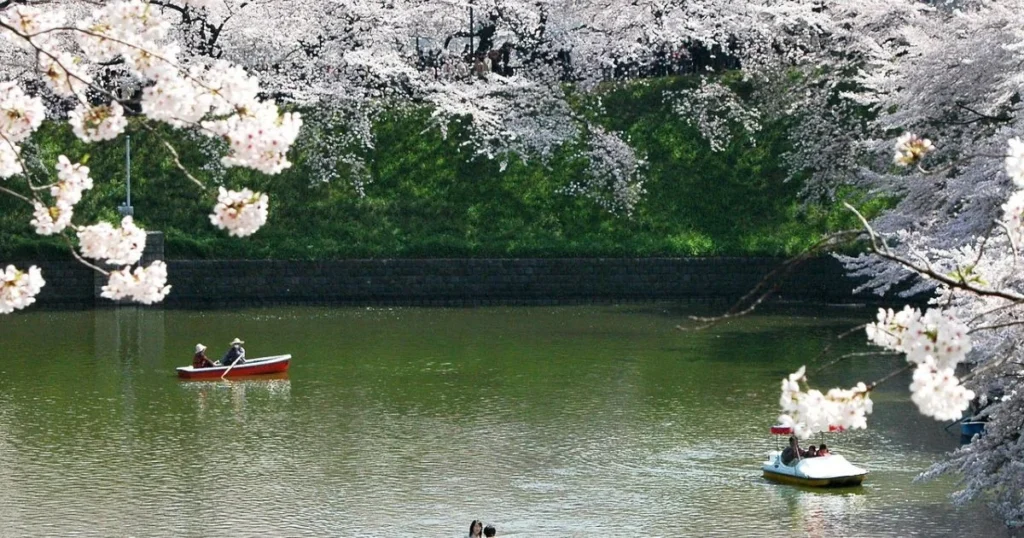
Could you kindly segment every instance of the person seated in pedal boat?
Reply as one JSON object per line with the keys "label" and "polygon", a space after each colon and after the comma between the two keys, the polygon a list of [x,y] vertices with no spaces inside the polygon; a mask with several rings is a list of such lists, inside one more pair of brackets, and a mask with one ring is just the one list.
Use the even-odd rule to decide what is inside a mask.
{"label": "person seated in pedal boat", "polygon": [[237,337],[231,342],[231,347],[220,361],[220,366],[229,366],[235,363],[236,361],[240,364],[245,364],[245,351],[241,344],[245,343]]}
{"label": "person seated in pedal boat", "polygon": [[782,451],[781,456],[781,460],[784,465],[792,465],[801,458],[801,451],[799,447],[798,441],[795,436],[790,436],[789,441],[789,446]]}
{"label": "person seated in pedal boat", "polygon": [[827,447],[824,443],[820,445],[818,452],[818,456],[826,456],[830,455],[830,452]]}
{"label": "person seated in pedal boat", "polygon": [[193,368],[202,368],[213,367],[214,363],[206,356],[205,352],[207,347],[200,343],[198,343],[195,348],[195,353],[192,365]]}

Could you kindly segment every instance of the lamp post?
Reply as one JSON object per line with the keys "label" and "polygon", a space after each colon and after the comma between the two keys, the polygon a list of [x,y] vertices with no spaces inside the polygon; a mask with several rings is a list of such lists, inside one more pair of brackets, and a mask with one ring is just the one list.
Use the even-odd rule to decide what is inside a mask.
{"label": "lamp post", "polygon": [[125,155],[126,161],[126,199],[125,204],[118,207],[119,214],[123,217],[126,216],[133,216],[134,212],[131,202],[131,152],[130,135],[126,135],[126,151]]}

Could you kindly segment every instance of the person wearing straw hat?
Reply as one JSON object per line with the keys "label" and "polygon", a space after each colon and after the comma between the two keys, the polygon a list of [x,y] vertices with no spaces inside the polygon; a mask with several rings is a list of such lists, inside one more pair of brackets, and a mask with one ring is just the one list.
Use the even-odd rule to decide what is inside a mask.
{"label": "person wearing straw hat", "polygon": [[207,347],[200,343],[196,345],[195,351],[196,349],[192,365],[193,368],[202,368],[213,367],[214,363],[206,356],[205,352]]}
{"label": "person wearing straw hat", "polygon": [[229,366],[238,361],[240,365],[245,363],[245,351],[241,344],[245,343],[237,337],[231,343],[231,347],[220,361],[221,366]]}

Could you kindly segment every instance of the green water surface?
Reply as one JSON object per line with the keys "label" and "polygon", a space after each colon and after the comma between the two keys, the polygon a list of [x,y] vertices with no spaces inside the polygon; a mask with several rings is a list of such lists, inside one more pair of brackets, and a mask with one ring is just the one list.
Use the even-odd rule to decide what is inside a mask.
{"label": "green water surface", "polygon": [[[940,424],[915,413],[902,378],[877,391],[870,430],[827,438],[835,450],[871,471],[863,488],[819,491],[769,483],[761,478],[760,463],[774,443],[766,432],[777,414],[779,379],[814,357],[841,332],[873,317],[870,309],[782,310],[741,318],[704,331],[676,331],[688,311],[672,306],[631,306],[449,309],[278,308],[204,312],[136,309],[60,312],[33,311],[0,318],[0,536],[464,536],[473,518],[496,524],[500,536],[999,536],[1007,533],[985,506],[951,507],[952,479],[915,485],[913,478],[959,441]],[[235,336],[245,339],[249,357],[289,353],[295,356],[287,377],[224,382],[178,381],[173,367],[188,364],[197,341],[219,356]],[[880,377],[900,364],[895,359],[850,359],[816,376],[824,387]],[[830,356],[864,348],[862,337],[839,340]]]}

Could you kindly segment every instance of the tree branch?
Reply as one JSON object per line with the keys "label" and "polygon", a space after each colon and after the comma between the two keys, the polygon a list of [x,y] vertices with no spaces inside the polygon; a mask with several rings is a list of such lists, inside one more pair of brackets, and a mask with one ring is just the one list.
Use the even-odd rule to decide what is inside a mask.
{"label": "tree branch", "polygon": [[150,132],[159,138],[162,143],[169,151],[177,168],[185,174],[188,178],[202,189],[206,188],[205,184],[190,173],[180,160],[180,157],[178,153],[171,143],[151,126],[146,123],[142,123],[142,126]]}
{"label": "tree branch", "polygon": [[726,320],[748,314],[769,298],[782,286],[784,278],[805,262],[822,251],[832,248],[839,244],[850,242],[863,234],[861,230],[849,230],[828,235],[802,253],[785,261],[782,265],[775,269],[767,275],[749,292],[740,299],[724,314],[710,317],[691,316],[688,318],[705,324],[695,328],[676,326],[680,330],[703,330]]}
{"label": "tree branch", "polygon": [[856,215],[869,234],[872,253],[882,258],[899,264],[919,274],[942,283],[952,288],[961,289],[982,296],[997,297],[1017,302],[1024,302],[1024,295],[998,290],[991,290],[977,287],[968,282],[959,281],[937,272],[927,266],[922,266],[892,253],[883,241],[880,245],[877,235],[862,214],[849,204],[844,201],[844,206]]}

